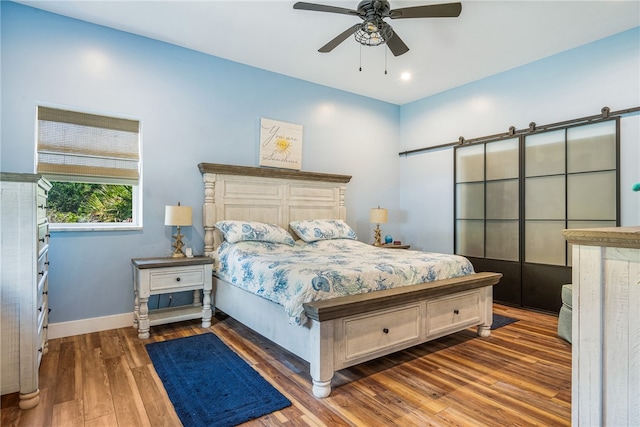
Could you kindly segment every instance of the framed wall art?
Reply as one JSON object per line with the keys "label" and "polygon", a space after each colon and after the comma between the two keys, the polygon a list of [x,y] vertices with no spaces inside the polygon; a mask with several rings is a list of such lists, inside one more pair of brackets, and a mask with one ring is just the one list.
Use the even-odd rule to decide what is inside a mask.
{"label": "framed wall art", "polygon": [[260,158],[259,165],[262,166],[301,170],[303,126],[264,118],[261,118],[260,141]]}

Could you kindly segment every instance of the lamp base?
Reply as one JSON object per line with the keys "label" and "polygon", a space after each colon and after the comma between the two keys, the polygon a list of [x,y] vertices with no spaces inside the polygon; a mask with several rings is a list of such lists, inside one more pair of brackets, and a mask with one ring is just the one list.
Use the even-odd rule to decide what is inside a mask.
{"label": "lamp base", "polygon": [[172,237],[176,240],[175,241],[172,245],[174,249],[172,255],[172,257],[176,258],[181,257],[185,257],[185,255],[182,249],[185,246],[181,239],[185,236],[181,234],[180,233],[180,226],[177,226],[177,233]]}
{"label": "lamp base", "polygon": [[381,237],[381,231],[379,227],[379,224],[377,224],[376,228],[374,231],[374,246],[382,246]]}

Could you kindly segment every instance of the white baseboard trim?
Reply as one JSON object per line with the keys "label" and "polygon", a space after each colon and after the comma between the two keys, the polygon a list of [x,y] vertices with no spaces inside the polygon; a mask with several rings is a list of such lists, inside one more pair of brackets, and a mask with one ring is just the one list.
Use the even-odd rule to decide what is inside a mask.
{"label": "white baseboard trim", "polygon": [[48,333],[48,339],[60,338],[107,330],[125,327],[133,327],[133,313],[124,313],[122,314],[84,319],[73,321],[54,323],[49,324]]}

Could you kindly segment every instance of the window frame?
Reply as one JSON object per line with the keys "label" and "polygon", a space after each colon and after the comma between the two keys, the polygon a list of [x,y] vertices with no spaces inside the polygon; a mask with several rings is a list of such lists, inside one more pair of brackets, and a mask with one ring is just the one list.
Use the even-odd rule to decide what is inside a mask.
{"label": "window frame", "polygon": [[39,127],[38,111],[40,107],[70,111],[119,119],[133,120],[138,122],[139,126],[138,131],[138,177],[137,184],[122,181],[115,178],[110,179],[83,175],[60,175],[43,172],[35,172],[52,182],[72,182],[98,184],[123,184],[132,186],[132,222],[124,222],[60,223],[49,222],[49,231],[54,232],[104,231],[137,231],[143,229],[143,146],[143,127],[141,118],[129,116],[58,105],[38,103],[35,108],[35,160],[34,170],[38,171],[38,133]]}

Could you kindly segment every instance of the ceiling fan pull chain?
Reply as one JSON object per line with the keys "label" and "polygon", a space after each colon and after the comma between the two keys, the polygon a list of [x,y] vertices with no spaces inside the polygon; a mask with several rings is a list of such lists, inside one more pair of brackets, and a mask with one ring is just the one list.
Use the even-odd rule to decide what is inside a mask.
{"label": "ceiling fan pull chain", "polygon": [[387,75],[387,50],[386,48],[384,49],[385,53],[385,67],[384,74]]}
{"label": "ceiling fan pull chain", "polygon": [[359,61],[360,59],[359,70],[361,73],[362,69],[362,46],[361,44],[359,50],[360,54]]}

